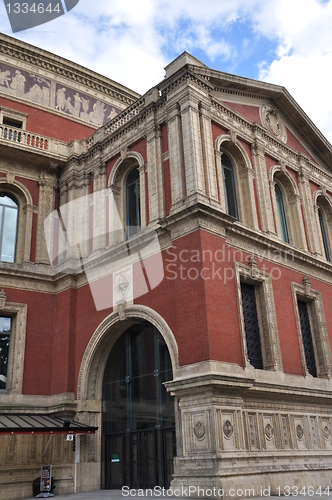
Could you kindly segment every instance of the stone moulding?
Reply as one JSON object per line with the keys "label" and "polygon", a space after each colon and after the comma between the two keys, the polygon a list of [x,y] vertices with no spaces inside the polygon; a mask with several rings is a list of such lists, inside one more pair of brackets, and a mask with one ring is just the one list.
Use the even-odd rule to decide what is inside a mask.
{"label": "stone moulding", "polygon": [[[8,365],[7,384],[6,393],[3,394],[6,398],[6,394],[22,394],[23,382],[23,372],[25,351],[26,333],[27,309],[27,305],[25,304],[12,303],[7,301],[4,301],[3,307],[0,308],[0,313],[4,314],[12,318],[12,325],[10,343],[10,353]],[[0,403],[2,398],[1,390],[0,392]]]}
{"label": "stone moulding", "polygon": [[159,314],[148,307],[140,305],[124,306],[125,319],[121,320],[118,312],[113,312],[101,323],[92,336],[86,349],[82,360],[78,379],[77,398],[79,400],[101,399],[101,384],[105,366],[112,347],[121,334],[130,326],[131,322],[138,319],[148,321],[155,326],[164,338],[170,353],[173,370],[174,373],[178,366],[178,347],[173,333],[165,321]]}
{"label": "stone moulding", "polygon": [[4,56],[11,57],[19,63],[28,64],[39,67],[42,71],[47,71],[58,77],[59,75],[65,77],[75,83],[79,83],[86,86],[117,99],[128,105],[132,104],[140,95],[117,83],[90,70],[86,70],[81,66],[44,51],[36,50],[24,43],[1,34],[0,39],[0,51]]}

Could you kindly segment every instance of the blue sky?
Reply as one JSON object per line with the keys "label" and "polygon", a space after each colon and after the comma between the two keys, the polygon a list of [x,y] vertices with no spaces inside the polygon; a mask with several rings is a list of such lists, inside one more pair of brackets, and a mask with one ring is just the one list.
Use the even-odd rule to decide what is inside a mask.
{"label": "blue sky", "polygon": [[0,31],[74,61],[109,77],[138,92],[143,93],[163,79],[165,66],[185,49],[214,69],[285,86],[330,142],[332,142],[332,98],[331,94],[332,66],[332,0],[158,0],[93,0],[80,0],[78,5],[65,15],[47,24],[13,35],[6,14],[4,4],[0,2]]}

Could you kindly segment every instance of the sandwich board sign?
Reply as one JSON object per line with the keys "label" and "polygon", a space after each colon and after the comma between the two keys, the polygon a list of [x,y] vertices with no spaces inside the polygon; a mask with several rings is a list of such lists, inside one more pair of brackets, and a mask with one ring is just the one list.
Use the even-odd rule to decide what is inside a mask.
{"label": "sandwich board sign", "polygon": [[36,496],[36,498],[43,498],[54,497],[54,494],[51,493],[52,468],[51,464],[46,466],[42,466],[41,469],[41,474],[40,489],[41,493]]}

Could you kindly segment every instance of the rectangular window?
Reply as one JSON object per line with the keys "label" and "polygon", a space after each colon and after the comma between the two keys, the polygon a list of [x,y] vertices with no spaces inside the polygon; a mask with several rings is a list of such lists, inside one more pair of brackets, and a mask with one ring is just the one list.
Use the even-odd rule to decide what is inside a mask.
{"label": "rectangular window", "polygon": [[251,365],[258,369],[263,369],[263,361],[261,343],[259,323],[257,311],[255,287],[249,284],[241,282],[241,289],[242,305],[244,324],[248,358]]}
{"label": "rectangular window", "polygon": [[236,290],[239,318],[240,334],[244,368],[251,366],[257,369],[264,370],[282,371],[282,364],[278,333],[271,275],[259,269],[255,257],[251,256],[247,265],[238,262],[234,263],[235,271]]}
{"label": "rectangular window", "polygon": [[301,332],[304,352],[307,370],[313,377],[317,377],[317,371],[313,341],[310,323],[307,304],[307,303],[298,299],[298,306],[300,325]]}
{"label": "rectangular window", "polygon": [[5,317],[0,316],[0,390],[6,390],[7,386],[8,367],[9,353],[10,340],[11,328],[11,318]]}
{"label": "rectangular window", "polygon": [[330,346],[321,294],[316,290],[312,290],[309,278],[306,275],[303,280],[303,284],[292,283],[292,287],[295,317],[297,325],[299,343],[304,376],[309,373],[312,377],[324,378],[331,378],[331,369],[332,363]]}
{"label": "rectangular window", "polygon": [[21,121],[15,120],[10,118],[4,117],[3,120],[3,125],[7,125],[8,126],[22,129],[23,127],[23,122]]}

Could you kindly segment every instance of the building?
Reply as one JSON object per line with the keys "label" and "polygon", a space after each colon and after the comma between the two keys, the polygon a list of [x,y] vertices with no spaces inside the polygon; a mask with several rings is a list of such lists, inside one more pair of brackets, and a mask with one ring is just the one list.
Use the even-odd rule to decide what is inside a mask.
{"label": "building", "polygon": [[[0,70],[0,343],[0,458],[2,499],[30,497],[32,483],[43,464],[52,464],[58,493],[104,488],[167,486],[234,489],[254,488],[258,496],[264,487],[277,494],[288,493],[287,488],[327,488],[332,468],[331,371],[332,301],[332,147],[284,88],[211,70],[186,52],[166,67],[165,79],[143,96],[75,64],[1,34]],[[66,433],[78,434],[75,451]]]}

